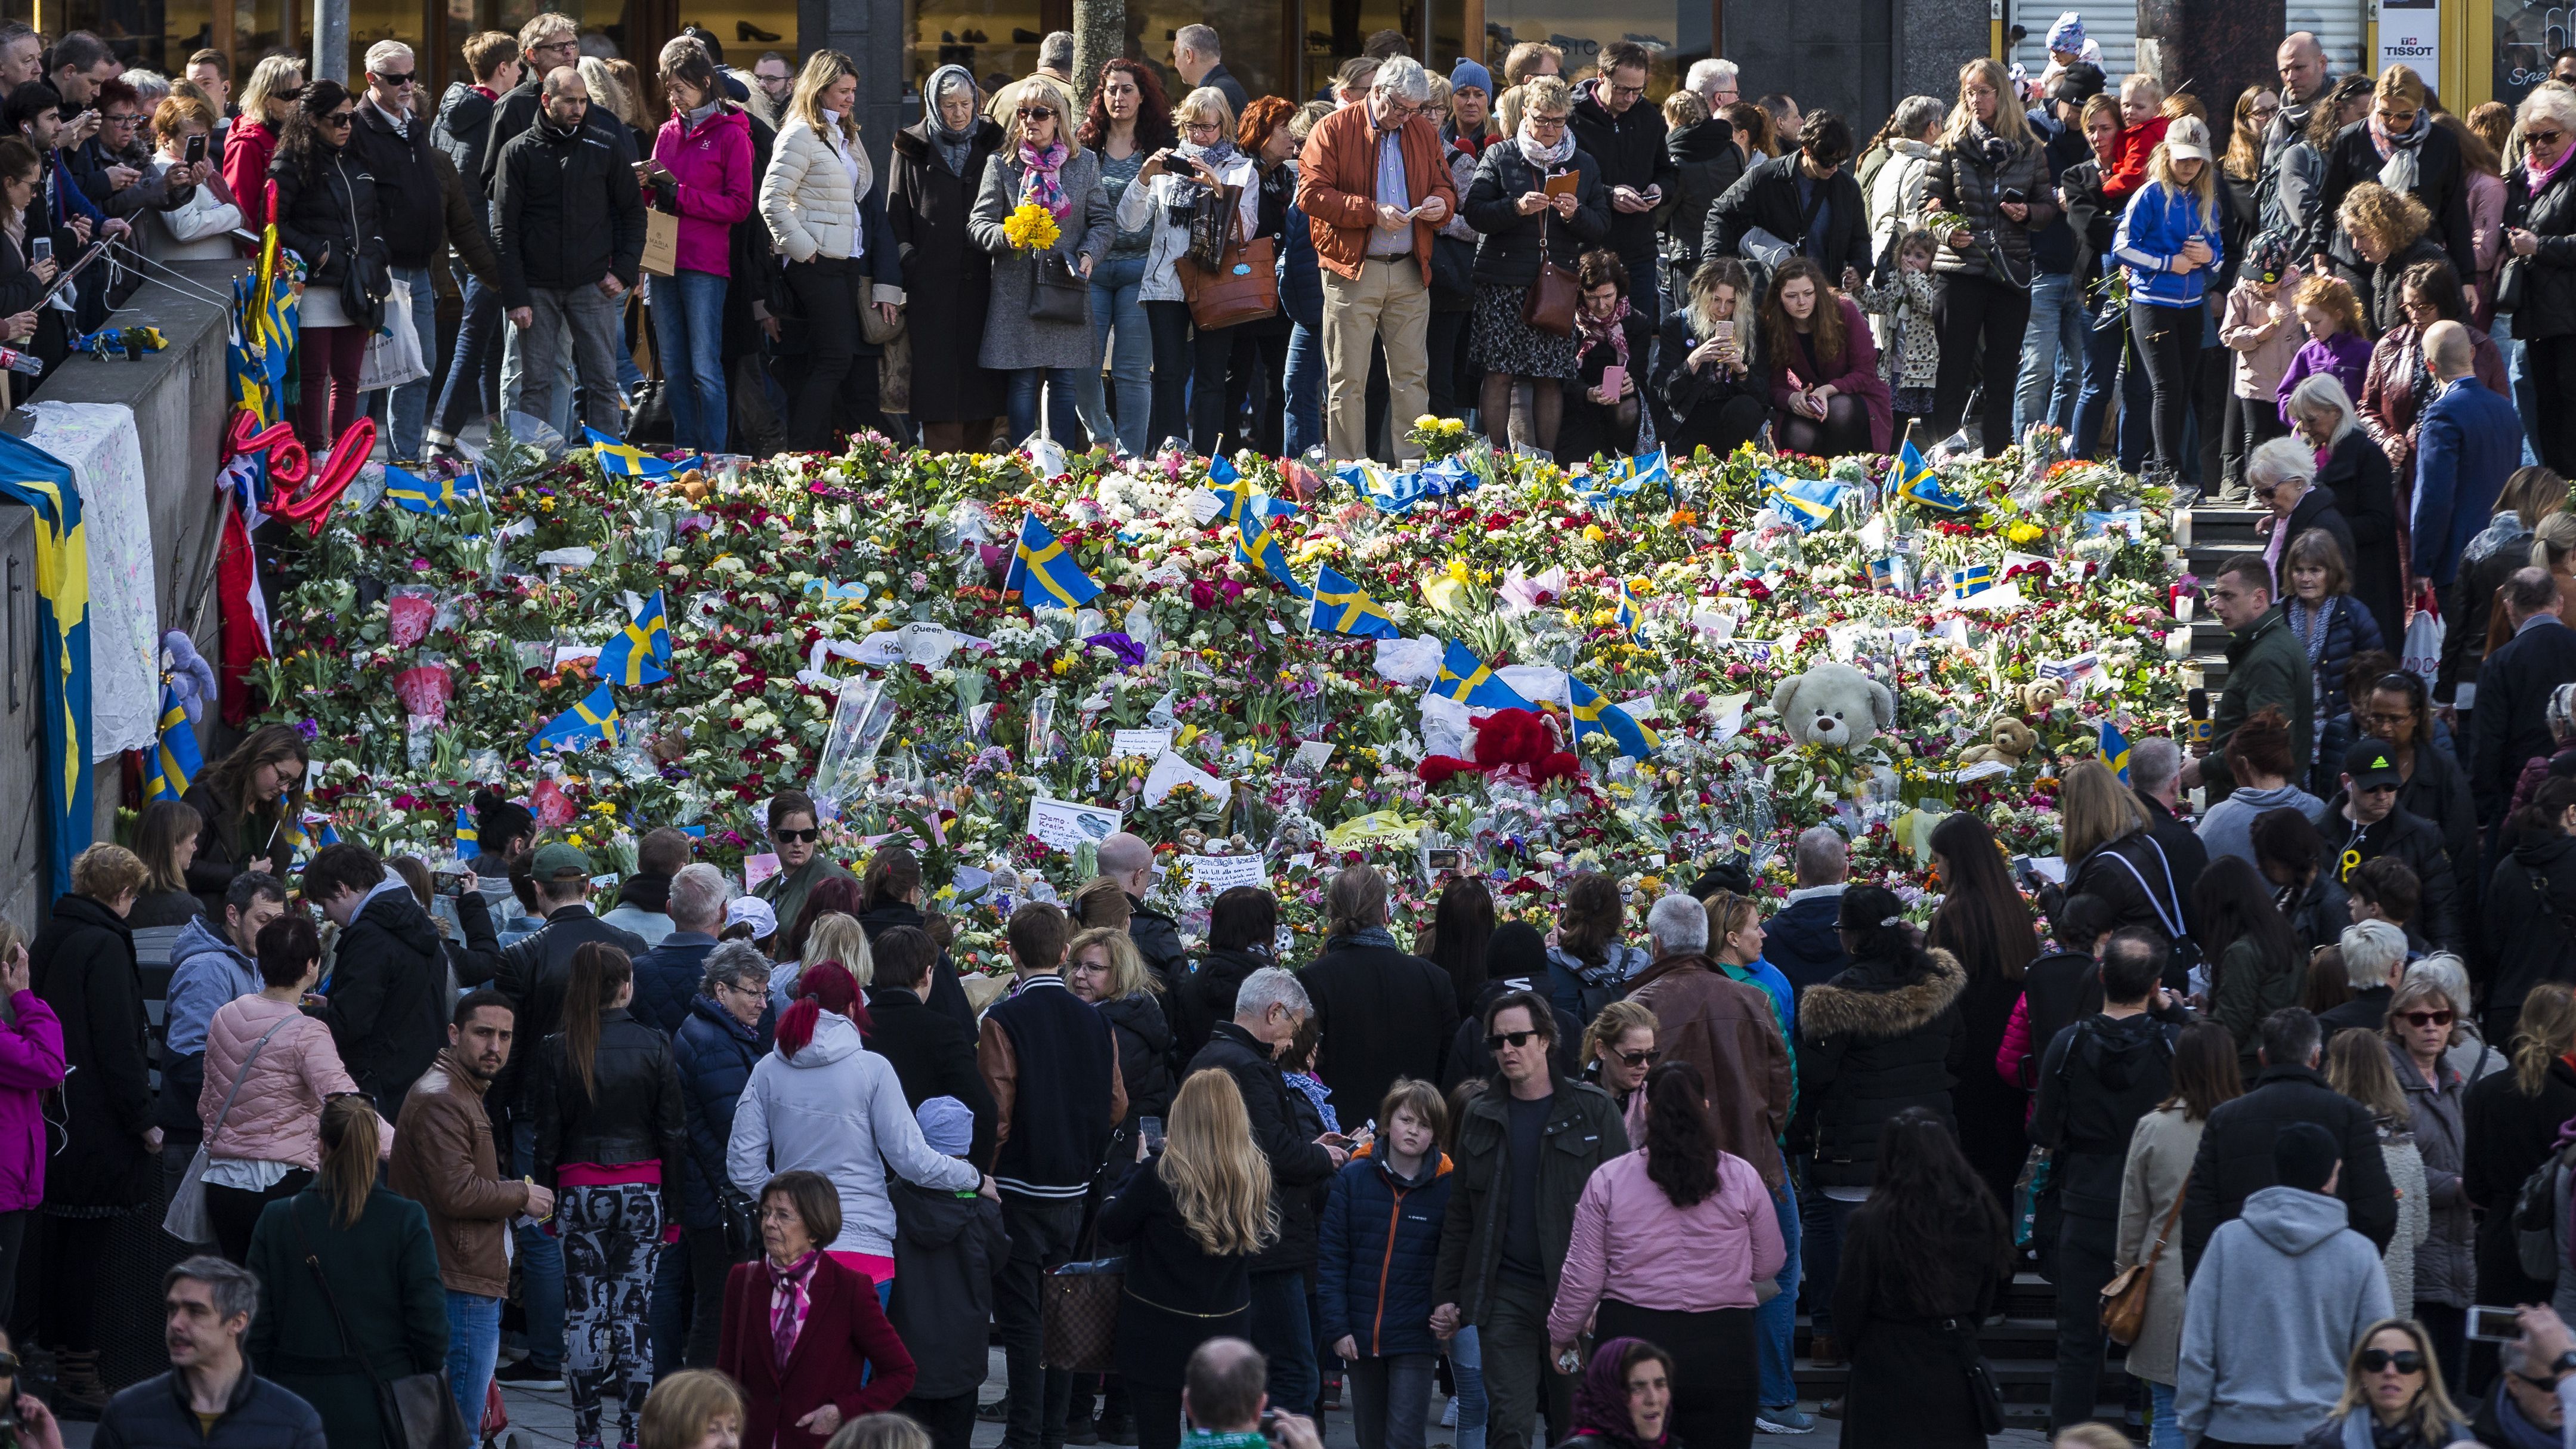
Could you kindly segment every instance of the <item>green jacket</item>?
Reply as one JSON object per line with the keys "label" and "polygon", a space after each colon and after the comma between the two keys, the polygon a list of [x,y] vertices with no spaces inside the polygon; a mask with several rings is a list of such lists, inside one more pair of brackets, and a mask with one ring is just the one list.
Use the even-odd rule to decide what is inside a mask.
{"label": "green jacket", "polygon": [[818,847],[817,853],[802,866],[791,872],[783,872],[764,881],[752,894],[770,903],[777,918],[779,945],[783,945],[813,888],[831,878],[855,879],[849,871],[831,859],[828,850]]}
{"label": "green jacket", "polygon": [[[1508,1084],[1497,1074],[1488,1090],[1474,1098],[1464,1111],[1453,1153],[1452,1183],[1435,1274],[1433,1302],[1458,1304],[1462,1322],[1475,1325],[1499,1267],[1510,1190]],[[1536,1222],[1549,1298],[1553,1299],[1573,1228],[1574,1213],[1589,1176],[1599,1166],[1632,1150],[1618,1107],[1611,1095],[1598,1086],[1558,1076],[1548,1117],[1541,1130],[1542,1156],[1537,1173]]]}
{"label": "green jacket", "polygon": [[374,1390],[364,1368],[347,1354],[324,1289],[305,1257],[309,1245],[356,1346],[385,1381],[444,1368],[449,1336],[445,1294],[428,1217],[419,1203],[376,1186],[356,1224],[342,1228],[329,1198],[312,1187],[266,1206],[255,1228],[247,1264],[261,1281],[261,1300],[244,1345],[263,1376],[307,1401],[321,1414],[331,1449],[379,1449],[384,1443]]}
{"label": "green jacket", "polygon": [[2211,753],[2202,760],[2202,778],[2213,804],[2234,789],[2234,782],[2223,752],[2236,727],[2266,706],[2279,706],[2290,719],[2292,760],[2305,761],[2311,756],[2314,728],[2311,673],[2306,654],[2286,624],[2282,609],[2276,605],[2247,627],[2232,631],[2226,650],[2230,668],[2212,723]]}

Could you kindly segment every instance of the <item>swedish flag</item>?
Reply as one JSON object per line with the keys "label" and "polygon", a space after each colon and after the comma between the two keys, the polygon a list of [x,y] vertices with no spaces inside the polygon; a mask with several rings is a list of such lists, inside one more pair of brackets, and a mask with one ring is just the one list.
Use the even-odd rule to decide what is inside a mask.
{"label": "swedish flag", "polygon": [[578,747],[595,738],[613,746],[617,743],[619,712],[615,706],[611,686],[603,680],[586,697],[540,730],[531,740],[530,753],[535,754],[550,748]]}
{"label": "swedish flag", "polygon": [[180,800],[194,777],[202,767],[202,759],[195,731],[175,693],[164,686],[158,741],[150,759],[150,769],[144,784],[148,801]]}
{"label": "swedish flag", "polygon": [[58,896],[71,890],[71,861],[92,841],[91,748],[92,744],[89,556],[83,526],[81,501],[70,466],[41,448],[0,433],[0,497],[30,509],[35,526],[36,615],[45,727],[46,803],[54,818],[47,834],[52,893]]}
{"label": "swedish flag", "polygon": [[1625,486],[1617,490],[1623,495],[1634,492],[1638,486],[1648,482],[1669,484],[1671,480],[1666,449],[1660,447],[1650,454],[1630,456],[1622,460],[1613,470],[1611,476]]}
{"label": "swedish flag", "polygon": [[1903,444],[1890,476],[1889,488],[1895,495],[1943,512],[1960,513],[1972,511],[1975,505],[1948,489],[1910,440]]}
{"label": "swedish flag", "polygon": [[1766,470],[1764,474],[1764,496],[1782,515],[1798,526],[1801,532],[1812,532],[1816,527],[1832,521],[1847,491],[1845,486],[1828,479],[1794,479]]}
{"label": "swedish flag", "polygon": [[1471,707],[1533,709],[1533,705],[1499,677],[1460,642],[1453,640],[1448,643],[1439,674],[1432,688],[1433,693]]}
{"label": "swedish flag", "polygon": [[429,481],[397,466],[387,465],[386,472],[388,484],[383,498],[413,513],[448,515],[467,497],[480,494],[479,475],[471,473]]}
{"label": "swedish flag", "polygon": [[479,837],[479,826],[468,808],[460,807],[457,814],[454,836],[456,857],[460,862],[478,858],[480,854]]}
{"label": "swedish flag", "polygon": [[1994,587],[1997,581],[1997,572],[1993,564],[1981,564],[1950,571],[1950,589],[1953,600],[1963,600]]}
{"label": "swedish flag", "polygon": [[687,468],[699,465],[701,459],[695,456],[676,462],[666,461],[585,425],[584,435],[603,471],[609,475],[651,479],[666,479]]}
{"label": "swedish flag", "polygon": [[604,648],[598,660],[597,673],[605,681],[629,687],[660,682],[671,677],[666,668],[672,652],[663,591],[657,590],[643,605],[639,611]]}
{"label": "swedish flag", "polygon": [[1578,742],[1592,733],[1607,733],[1629,759],[1648,759],[1660,746],[1660,736],[1581,680],[1568,676],[1575,738]]}
{"label": "swedish flag", "polygon": [[1614,623],[1633,639],[1637,637],[1640,616],[1633,599],[1624,580],[1616,580],[1617,603]]}
{"label": "swedish flag", "polygon": [[2131,744],[2115,723],[2106,718],[2100,726],[2099,753],[2101,760],[2125,784],[2130,781]]}
{"label": "swedish flag", "polygon": [[1419,475],[1393,474],[1374,462],[1362,461],[1344,464],[1337,472],[1337,476],[1384,513],[1404,513],[1427,491]]}
{"label": "swedish flag", "polygon": [[[279,836],[289,847],[291,860],[303,860],[319,849],[342,842],[328,815],[294,808],[279,828]],[[318,835],[308,830],[308,826],[319,826]]]}
{"label": "swedish flag", "polygon": [[1060,541],[1041,523],[1033,511],[1024,515],[1014,558],[1005,579],[1004,592],[1017,591],[1028,606],[1075,608],[1100,595],[1101,587],[1084,574]]}
{"label": "swedish flag", "polygon": [[1238,521],[1237,530],[1236,555],[1239,561],[1259,564],[1270,577],[1284,585],[1300,598],[1313,598],[1313,591],[1298,581],[1290,568],[1278,539],[1257,516],[1248,516]]}
{"label": "swedish flag", "polygon": [[1313,596],[1309,627],[1362,637],[1381,638],[1400,637],[1400,631],[1373,598],[1353,582],[1328,566],[1321,568]]}

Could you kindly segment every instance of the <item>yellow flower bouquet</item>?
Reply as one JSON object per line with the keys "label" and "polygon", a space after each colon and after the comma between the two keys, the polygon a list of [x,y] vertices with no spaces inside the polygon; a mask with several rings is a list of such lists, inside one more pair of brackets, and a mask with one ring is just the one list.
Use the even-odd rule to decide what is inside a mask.
{"label": "yellow flower bouquet", "polygon": [[1045,207],[1034,202],[1024,202],[1015,209],[1004,223],[1005,236],[1016,250],[1027,252],[1045,251],[1053,247],[1060,237],[1060,228],[1052,213]]}

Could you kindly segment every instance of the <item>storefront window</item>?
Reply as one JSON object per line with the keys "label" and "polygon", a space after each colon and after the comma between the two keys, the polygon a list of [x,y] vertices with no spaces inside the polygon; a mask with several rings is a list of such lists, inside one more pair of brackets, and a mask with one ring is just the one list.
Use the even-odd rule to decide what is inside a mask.
{"label": "storefront window", "polygon": [[1393,28],[1408,37],[1409,51],[1418,50],[1421,31],[1421,0],[1304,0],[1302,83],[1296,100],[1316,98],[1343,62],[1362,54],[1370,35]]}
{"label": "storefront window", "polygon": [[[47,32],[57,35],[73,29],[87,30],[99,37],[126,67],[148,69],[167,74],[184,71],[187,55],[213,43],[213,0],[72,0],[67,6],[45,6]],[[272,12],[279,0],[271,0]]]}
{"label": "storefront window", "polygon": [[1567,79],[1579,80],[1595,73],[1603,46],[1625,39],[1643,46],[1654,56],[1648,80],[1649,99],[1657,103],[1678,86],[1692,63],[1709,55],[1712,10],[1706,0],[1598,0],[1574,10],[1565,9],[1564,0],[1489,0],[1486,9],[1486,61],[1501,86],[1504,61],[1516,43],[1535,40],[1554,45],[1565,53]]}
{"label": "storefront window", "polygon": [[945,64],[965,66],[989,97],[995,90],[1034,72],[1043,31],[1039,0],[915,0],[908,5],[906,93],[916,95],[932,73]]}
{"label": "storefront window", "polygon": [[2522,0],[2494,0],[2494,52],[2493,99],[2514,106],[2550,73],[2551,57],[2571,44],[2571,10],[2567,4],[2526,3]]}
{"label": "storefront window", "polygon": [[1200,0],[1127,0],[1125,11],[1130,38],[1128,53],[1157,67],[1169,96],[1176,102],[1183,93],[1179,76],[1171,67],[1173,35],[1182,25],[1203,24],[1217,28],[1223,48],[1222,63],[1252,97],[1282,93],[1287,80],[1277,52],[1283,31],[1281,0],[1247,0],[1240,4],[1217,7]]}

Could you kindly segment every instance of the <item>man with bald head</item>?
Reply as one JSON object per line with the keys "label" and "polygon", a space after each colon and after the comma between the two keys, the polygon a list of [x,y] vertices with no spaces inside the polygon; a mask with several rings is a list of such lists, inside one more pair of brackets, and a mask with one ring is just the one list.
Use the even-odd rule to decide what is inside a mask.
{"label": "man with bald head", "polygon": [[2305,225],[2308,199],[2321,179],[2323,160],[2309,153],[2299,153],[2293,166],[2292,145],[2303,135],[2311,117],[2311,107],[2326,96],[2334,81],[2323,46],[2313,32],[2301,31],[2286,35],[2275,55],[2281,95],[2280,108],[2263,133],[2256,196],[2260,225],[2267,230]]}
{"label": "man with bald head", "polygon": [[581,384],[577,395],[583,424],[614,434],[624,430],[618,412],[616,358],[622,300],[637,281],[645,231],[642,199],[626,152],[587,122],[591,101],[580,71],[568,65],[551,70],[542,81],[542,108],[535,124],[505,142],[496,170],[492,232],[501,267],[500,292],[523,362],[504,406],[541,418],[551,415],[559,358],[568,346]]}
{"label": "man with bald head", "polygon": [[[1264,1415],[1269,1406],[1267,1364],[1256,1346],[1240,1338],[1219,1337],[1203,1342],[1190,1356],[1177,1406],[1194,1430],[1184,1446],[1225,1435],[1233,1443],[1240,1436],[1270,1435],[1278,1449],[1321,1449],[1321,1437],[1312,1419],[1281,1411],[1265,1426]],[[1161,1404],[1168,1393],[1131,1383],[1130,1389],[1138,1401],[1138,1416]]]}
{"label": "man with bald head", "polygon": [[1127,898],[1130,915],[1126,928],[1142,959],[1167,990],[1187,974],[1187,957],[1174,918],[1149,909],[1142,899],[1153,883],[1154,853],[1152,847],[1136,835],[1122,831],[1105,838],[1098,850],[1098,867],[1103,875],[1117,881]]}
{"label": "man with bald head", "polygon": [[1764,958],[1781,970],[1799,993],[1840,973],[1850,965],[1835,927],[1848,872],[1848,845],[1842,834],[1832,826],[1820,825],[1806,831],[1797,839],[1794,857],[1797,887],[1790,892],[1785,907],[1766,924]]}

